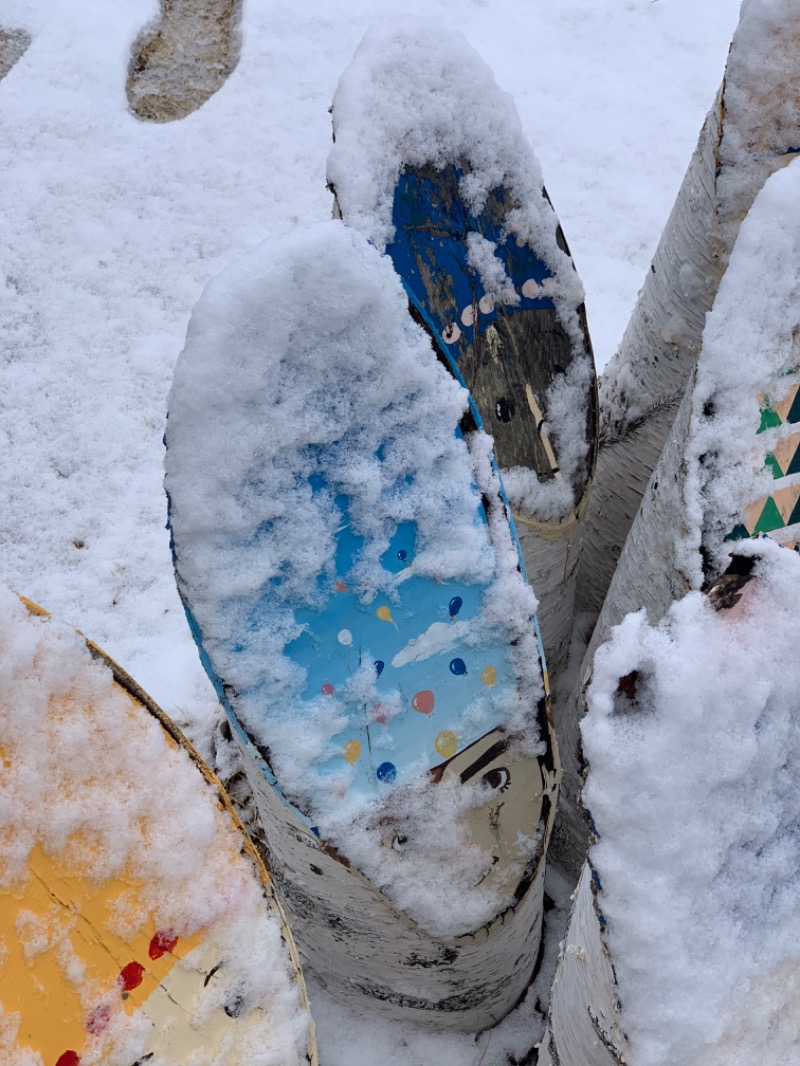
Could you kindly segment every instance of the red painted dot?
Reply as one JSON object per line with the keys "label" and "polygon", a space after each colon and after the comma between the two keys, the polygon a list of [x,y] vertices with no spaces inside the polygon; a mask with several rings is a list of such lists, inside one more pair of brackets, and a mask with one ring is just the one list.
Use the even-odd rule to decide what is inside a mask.
{"label": "red painted dot", "polygon": [[75,1051],[69,1050],[63,1053],[56,1062],[55,1066],[79,1066],[80,1060],[78,1055]]}
{"label": "red painted dot", "polygon": [[389,717],[387,709],[382,704],[376,704],[371,708],[369,717],[371,721],[383,725],[387,724]]}
{"label": "red painted dot", "polygon": [[421,690],[414,695],[411,702],[413,709],[423,714],[428,715],[432,714],[434,707],[434,695],[432,691],[428,690]]}
{"label": "red painted dot", "polygon": [[155,960],[161,958],[164,954],[171,953],[174,949],[179,938],[169,930],[156,932],[150,942],[148,951],[150,959]]}
{"label": "red painted dot", "polygon": [[334,695],[335,690],[333,683],[327,682],[322,685],[321,691],[323,695],[330,696]]}
{"label": "red painted dot", "polygon": [[139,963],[134,961],[126,965],[119,974],[118,983],[121,987],[123,991],[128,992],[138,987],[142,982],[144,975],[144,967]]}
{"label": "red painted dot", "polygon": [[90,1013],[86,1021],[86,1029],[90,1034],[95,1035],[102,1033],[108,1026],[111,1020],[111,1007],[106,1004],[101,1004]]}

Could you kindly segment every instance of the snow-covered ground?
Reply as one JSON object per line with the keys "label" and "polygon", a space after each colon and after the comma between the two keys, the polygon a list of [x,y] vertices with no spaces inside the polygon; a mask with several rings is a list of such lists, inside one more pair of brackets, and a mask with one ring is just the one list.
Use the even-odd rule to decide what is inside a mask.
{"label": "snow-covered ground", "polygon": [[[172,578],[162,474],[166,398],[192,307],[206,284],[225,265],[269,235],[329,216],[332,199],[325,188],[325,163],[330,144],[329,106],[338,80],[366,29],[388,14],[434,15],[464,32],[513,95],[583,279],[598,364],[606,363],[618,342],[724,67],[727,46],[737,20],[739,0],[559,0],[552,4],[514,0],[308,0],[303,4],[249,0],[244,6],[241,61],[221,90],[193,115],[165,126],[140,122],[127,111],[125,87],[131,44],[159,7],[150,0],[3,0],[0,30],[26,30],[33,43],[0,83],[0,352],[2,362],[0,580],[73,623],[107,649],[205,749],[215,703],[186,626]],[[363,1029],[320,1000],[318,1018],[323,1066],[359,1066],[380,1060],[404,1065],[493,1063],[501,1042]]]}

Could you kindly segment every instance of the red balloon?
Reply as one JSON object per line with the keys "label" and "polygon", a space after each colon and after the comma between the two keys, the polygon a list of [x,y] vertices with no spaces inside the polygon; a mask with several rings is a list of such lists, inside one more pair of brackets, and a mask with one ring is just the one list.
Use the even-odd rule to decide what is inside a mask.
{"label": "red balloon", "polygon": [[411,702],[413,709],[420,713],[428,715],[432,714],[434,707],[434,693],[430,690],[421,690],[415,694]]}
{"label": "red balloon", "polygon": [[123,991],[128,992],[138,987],[142,982],[144,975],[144,968],[140,963],[133,961],[125,966],[120,973],[118,978],[118,982],[121,986]]}
{"label": "red balloon", "polygon": [[179,938],[170,931],[157,931],[151,940],[148,951],[150,959],[155,960],[160,958],[164,955],[173,951]]}

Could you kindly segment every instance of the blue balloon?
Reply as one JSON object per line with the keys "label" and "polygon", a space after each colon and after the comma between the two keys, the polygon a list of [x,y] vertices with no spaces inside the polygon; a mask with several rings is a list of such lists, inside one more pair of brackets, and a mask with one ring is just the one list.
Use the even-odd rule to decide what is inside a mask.
{"label": "blue balloon", "polygon": [[449,609],[450,617],[453,618],[458,614],[463,604],[462,597],[456,596],[450,600]]}
{"label": "blue balloon", "polygon": [[450,662],[449,667],[450,671],[455,675],[459,676],[467,674],[467,667],[462,658],[455,658]]}
{"label": "blue balloon", "polygon": [[376,660],[374,664],[377,676],[381,675],[384,669],[385,665],[384,661]]}
{"label": "blue balloon", "polygon": [[384,762],[376,769],[376,776],[381,783],[389,784],[393,783],[397,776],[397,770],[395,765],[390,762]]}
{"label": "blue balloon", "polygon": [[397,558],[404,562],[407,558],[407,552],[404,548],[397,551]]}

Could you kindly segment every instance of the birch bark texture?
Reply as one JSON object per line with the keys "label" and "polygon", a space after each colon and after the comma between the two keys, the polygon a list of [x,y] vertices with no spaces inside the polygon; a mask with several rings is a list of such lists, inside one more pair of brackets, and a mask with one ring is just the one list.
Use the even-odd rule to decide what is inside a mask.
{"label": "birch bark texture", "polygon": [[539,1051],[538,1066],[621,1066],[630,1060],[627,1041],[619,1023],[618,999],[612,962],[603,938],[603,925],[596,894],[596,884],[591,867],[587,861],[583,866],[552,989],[547,1024]]}
{"label": "birch bark texture", "polygon": [[[596,470],[586,514],[576,597],[577,612],[600,615],[572,691],[561,692],[555,710],[565,776],[552,847],[553,861],[577,879],[588,843],[588,832],[578,805],[583,768],[579,740],[583,688],[596,649],[627,612],[645,606],[656,621],[686,583],[676,568],[672,539],[682,520],[680,494],[673,494],[689,423],[691,400],[681,409],[700,350],[704,326],[724,274],[743,219],[769,176],[796,157],[800,146],[800,9],[794,0],[745,0],[721,87],[702,128],[696,148],[619,349],[600,380],[600,439]],[[640,505],[646,509],[631,549],[623,550]],[[658,490],[664,499],[642,503]],[[663,453],[660,476],[652,476]]]}

